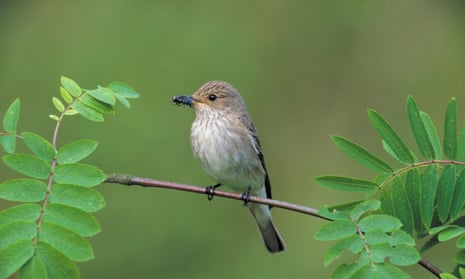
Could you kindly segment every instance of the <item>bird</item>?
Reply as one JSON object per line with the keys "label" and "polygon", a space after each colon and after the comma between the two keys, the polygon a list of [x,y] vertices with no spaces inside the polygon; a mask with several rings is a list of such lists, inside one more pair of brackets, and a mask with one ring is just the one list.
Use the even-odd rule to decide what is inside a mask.
{"label": "bird", "polygon": [[216,188],[222,185],[226,185],[236,192],[241,193],[245,203],[255,220],[265,245],[269,252],[274,253],[284,251],[285,245],[272,220],[270,206],[256,203],[248,202],[250,195],[271,199],[271,186],[258,136],[257,131],[248,113],[243,99],[239,91],[230,84],[223,81],[209,81],[201,86],[193,95],[183,95],[175,96],[171,99],[175,104],[189,106],[195,110],[195,118],[190,129],[190,141],[194,156],[199,159],[204,170],[218,184],[205,188],[210,200]]}

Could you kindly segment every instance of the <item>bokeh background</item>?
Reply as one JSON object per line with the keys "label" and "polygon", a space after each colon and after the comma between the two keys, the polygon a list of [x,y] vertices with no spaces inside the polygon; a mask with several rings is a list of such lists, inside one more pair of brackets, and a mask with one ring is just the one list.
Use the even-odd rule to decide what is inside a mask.
{"label": "bokeh background", "polygon": [[[205,81],[217,79],[228,81],[241,91],[260,134],[275,198],[316,208],[361,197],[320,188],[311,180],[318,175],[335,174],[371,178],[372,174],[345,157],[330,141],[329,135],[338,134],[353,139],[377,154],[383,154],[379,139],[367,120],[366,109],[373,108],[382,113],[415,150],[405,113],[405,101],[408,94],[414,95],[422,109],[430,113],[441,131],[446,102],[453,96],[457,97],[459,113],[465,111],[465,4],[461,1],[211,1],[118,1],[42,1],[0,1],[0,115],[17,96],[23,101],[19,130],[37,132],[50,139],[54,122],[46,117],[54,111],[50,97],[58,95],[59,77],[65,75],[74,79],[85,89],[115,81],[127,82],[141,94],[129,111],[120,105],[115,116],[107,116],[104,124],[93,123],[77,117],[65,120],[58,145],[82,138],[96,139],[101,143],[95,154],[85,161],[97,165],[108,173],[116,172],[205,186],[214,183],[203,172],[191,153],[188,136],[194,111],[172,105],[169,101],[173,95],[193,93]],[[253,220],[239,202],[216,198],[209,203],[205,196],[181,192],[105,184],[98,187],[107,200],[107,207],[97,214],[104,231],[91,239],[97,259],[79,265],[83,278],[326,278],[334,267],[324,268],[323,257],[331,243],[316,242],[312,237],[324,221],[279,209],[273,209],[274,220],[287,244],[287,252],[275,255],[268,254],[262,244]],[[428,258],[441,267],[450,269],[451,246],[429,253]],[[17,176],[0,164],[0,181]],[[417,266],[409,269],[417,279],[431,276]],[[0,209],[10,205],[0,200]]]}

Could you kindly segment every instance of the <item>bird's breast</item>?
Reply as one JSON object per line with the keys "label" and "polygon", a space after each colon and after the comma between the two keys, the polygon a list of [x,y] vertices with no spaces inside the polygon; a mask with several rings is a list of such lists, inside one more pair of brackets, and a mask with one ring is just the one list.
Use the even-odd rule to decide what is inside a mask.
{"label": "bird's breast", "polygon": [[242,126],[237,118],[217,114],[212,116],[205,117],[197,116],[191,128],[191,144],[195,156],[200,159],[202,166],[207,173],[218,182],[243,190],[243,188],[252,187],[256,184],[263,185],[264,173],[259,157],[254,148],[253,136],[249,134],[247,127]]}

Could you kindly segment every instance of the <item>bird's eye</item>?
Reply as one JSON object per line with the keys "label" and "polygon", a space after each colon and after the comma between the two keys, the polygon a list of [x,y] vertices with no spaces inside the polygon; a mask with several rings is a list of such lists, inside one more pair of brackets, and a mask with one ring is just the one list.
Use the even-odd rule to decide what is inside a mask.
{"label": "bird's eye", "polygon": [[212,101],[216,100],[217,96],[213,94],[210,94],[208,97],[209,100]]}

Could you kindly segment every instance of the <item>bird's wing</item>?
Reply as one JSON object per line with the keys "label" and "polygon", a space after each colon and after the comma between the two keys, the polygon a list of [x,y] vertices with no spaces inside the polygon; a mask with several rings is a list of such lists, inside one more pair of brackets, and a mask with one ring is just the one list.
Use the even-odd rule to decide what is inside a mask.
{"label": "bird's wing", "polygon": [[240,117],[241,121],[245,124],[244,126],[251,132],[253,140],[254,148],[258,157],[260,160],[263,169],[265,173],[265,182],[266,196],[268,199],[272,199],[271,188],[271,186],[267,170],[265,164],[264,157],[260,144],[257,131],[254,124],[253,123],[250,118],[246,115],[242,117]]}

